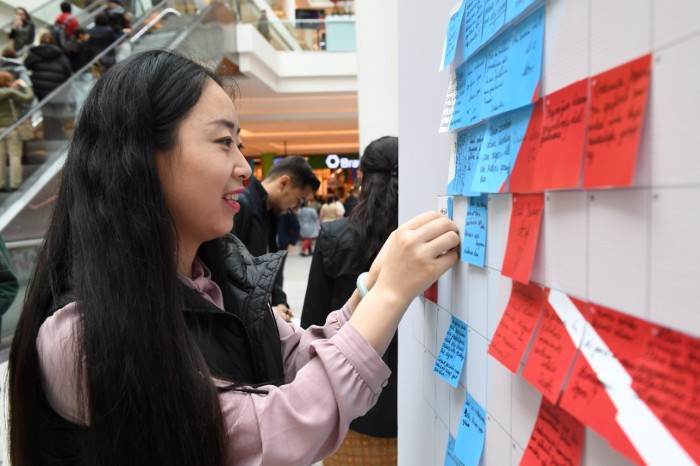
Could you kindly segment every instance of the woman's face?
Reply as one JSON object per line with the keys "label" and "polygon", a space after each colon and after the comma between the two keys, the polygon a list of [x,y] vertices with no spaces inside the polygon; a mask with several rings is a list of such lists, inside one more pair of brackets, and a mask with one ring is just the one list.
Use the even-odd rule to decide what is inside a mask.
{"label": "woman's face", "polygon": [[19,7],[16,11],[16,15],[23,21],[27,20],[26,19],[26,15],[24,10],[20,8]]}
{"label": "woman's face", "polygon": [[237,114],[230,97],[218,84],[208,78],[199,100],[178,126],[178,144],[171,151],[157,153],[157,163],[167,205],[176,227],[181,249],[195,250],[204,242],[224,235],[232,229],[234,214],[241,208],[236,199],[244,188],[243,182],[251,175],[251,168],[241,152],[242,145]]}

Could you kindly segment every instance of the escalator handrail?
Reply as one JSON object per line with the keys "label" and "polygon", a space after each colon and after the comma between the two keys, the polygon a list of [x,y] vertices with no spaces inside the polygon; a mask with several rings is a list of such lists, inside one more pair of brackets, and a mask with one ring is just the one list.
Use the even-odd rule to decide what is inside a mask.
{"label": "escalator handrail", "polygon": [[[17,128],[26,120],[30,118],[37,112],[47,104],[51,102],[55,97],[69,88],[73,81],[86,72],[103,57],[108,54],[124,42],[130,37],[129,34],[123,34],[107,48],[94,57],[94,59],[82,68],[73,73],[68,79],[40,101],[25,114],[18,118],[15,122],[0,133],[0,140],[6,137],[8,133]],[[134,30],[138,29],[146,23],[151,14],[161,9],[169,8],[172,3],[176,0],[170,0],[154,6],[144,13],[143,17],[136,22],[132,28]]]}

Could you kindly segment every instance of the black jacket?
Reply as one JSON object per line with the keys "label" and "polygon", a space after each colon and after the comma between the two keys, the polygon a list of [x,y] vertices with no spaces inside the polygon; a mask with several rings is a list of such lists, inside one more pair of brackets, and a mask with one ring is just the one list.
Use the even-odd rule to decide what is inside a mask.
{"label": "black jacket", "polygon": [[[226,379],[253,384],[269,383],[280,385],[285,382],[280,337],[273,312],[268,304],[276,273],[282,264],[284,252],[269,254],[262,257],[253,257],[235,237],[229,235],[224,239],[225,247],[224,261],[228,280],[227,286],[222,286],[226,311],[222,311],[189,287],[180,285],[184,307],[183,312],[188,331],[201,352],[212,374]],[[73,424],[56,414],[44,399],[44,414],[40,426],[42,465],[64,466],[81,464],[81,439],[88,428]],[[54,306],[56,310],[76,299],[67,295]]]}
{"label": "black jacket", "polygon": [[[251,177],[249,183],[244,192],[237,198],[241,207],[240,211],[235,215],[232,233],[240,239],[253,256],[259,256],[271,252],[277,252],[278,248],[276,239],[278,226],[278,217],[272,212],[267,210],[266,202],[268,194],[257,179]],[[272,305],[283,304],[288,305],[286,295],[283,290],[283,273],[281,267],[272,293]]]}
{"label": "black jacket", "polygon": [[[353,251],[356,247],[355,240],[347,224],[347,219],[343,218],[332,222],[322,223],[320,233],[314,250],[301,319],[301,327],[306,328],[312,325],[323,325],[329,313],[341,308],[355,291],[357,276],[364,271],[354,265]],[[388,365],[392,372],[387,385],[383,390],[375,406],[366,415],[352,421],[351,428],[357,432],[376,437],[397,437],[397,381],[398,337],[396,333],[382,359]]]}
{"label": "black jacket", "polygon": [[40,101],[67,80],[72,74],[72,69],[69,59],[61,48],[55,45],[49,44],[42,44],[31,48],[24,62],[24,64],[28,70],[32,71],[31,79],[34,92]]}

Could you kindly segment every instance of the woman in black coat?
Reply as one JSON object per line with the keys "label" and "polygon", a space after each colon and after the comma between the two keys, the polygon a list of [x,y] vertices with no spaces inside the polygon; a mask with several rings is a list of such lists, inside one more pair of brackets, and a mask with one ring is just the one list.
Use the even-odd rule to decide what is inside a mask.
{"label": "woman in black coat", "polygon": [[[321,230],[313,255],[301,320],[301,327],[307,328],[312,325],[323,325],[329,313],[343,304],[354,291],[358,275],[368,270],[387,238],[398,227],[398,138],[385,136],[370,143],[360,159],[360,170],[362,174],[361,188],[357,204],[347,218],[321,224]],[[323,460],[324,466],[342,466],[354,464],[363,464],[364,456],[358,456],[357,449],[352,447],[361,443],[363,452],[374,458],[372,465],[395,465],[397,456],[396,444],[397,428],[397,370],[398,342],[396,333],[382,359],[393,371],[376,404],[366,415],[354,420],[343,444],[336,454]]]}
{"label": "woman in black coat", "polygon": [[34,92],[40,101],[67,80],[72,74],[71,63],[63,50],[55,44],[55,40],[49,31],[43,33],[40,39],[40,45],[31,48],[24,62],[26,68],[32,72],[31,78]]}
{"label": "woman in black coat", "polygon": [[9,36],[13,41],[14,50],[19,54],[23,53],[25,47],[31,46],[35,38],[35,26],[29,14],[25,8],[17,7],[16,13]]}

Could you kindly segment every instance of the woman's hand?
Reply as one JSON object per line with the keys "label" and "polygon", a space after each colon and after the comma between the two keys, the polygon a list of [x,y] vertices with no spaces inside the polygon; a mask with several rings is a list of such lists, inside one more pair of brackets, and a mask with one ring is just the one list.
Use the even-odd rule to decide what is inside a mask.
{"label": "woman's hand", "polygon": [[372,265],[367,278],[368,288],[380,290],[385,293],[393,293],[398,298],[407,303],[431,285],[438,277],[455,264],[458,259],[457,248],[460,240],[457,227],[453,222],[437,213],[430,211],[413,218],[402,225],[390,235]]}

